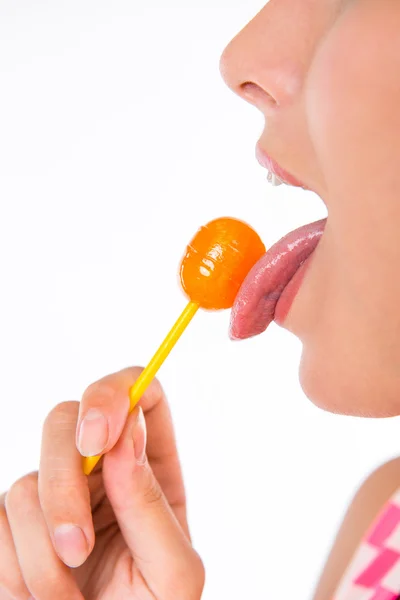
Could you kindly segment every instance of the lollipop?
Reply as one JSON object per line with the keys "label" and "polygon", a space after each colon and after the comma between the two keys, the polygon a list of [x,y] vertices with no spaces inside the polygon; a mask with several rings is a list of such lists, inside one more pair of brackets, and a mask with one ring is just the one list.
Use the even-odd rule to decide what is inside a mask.
{"label": "lollipop", "polygon": [[[183,290],[190,301],[149,363],[130,390],[130,412],[134,409],[161,366],[199,308],[207,310],[219,310],[231,308],[241,285],[249,271],[266,251],[264,245],[256,232],[248,224],[233,218],[219,218],[200,228],[187,247],[180,269],[180,279]],[[85,474],[89,475],[99,460],[100,456],[84,457],[83,462]]]}

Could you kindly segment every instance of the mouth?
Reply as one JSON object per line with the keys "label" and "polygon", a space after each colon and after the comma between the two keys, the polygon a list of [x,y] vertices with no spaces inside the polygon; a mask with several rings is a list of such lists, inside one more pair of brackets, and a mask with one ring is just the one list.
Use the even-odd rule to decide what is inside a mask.
{"label": "mouth", "polygon": [[[305,225],[288,234],[270,248],[252,268],[243,283],[236,298],[232,309],[229,335],[232,340],[240,340],[262,334],[273,321],[282,325],[294,301],[311,260],[313,253],[317,246],[325,229],[326,218],[313,223]],[[256,155],[259,162],[283,182],[295,186],[307,189],[304,185],[283,169],[257,145],[256,150]]]}
{"label": "mouth", "polygon": [[296,187],[300,187],[306,190],[308,189],[303,183],[298,180],[292,175],[286,171],[273,159],[262,149],[259,143],[257,143],[256,148],[256,158],[260,165],[267,169],[270,173],[276,177],[283,183]]}

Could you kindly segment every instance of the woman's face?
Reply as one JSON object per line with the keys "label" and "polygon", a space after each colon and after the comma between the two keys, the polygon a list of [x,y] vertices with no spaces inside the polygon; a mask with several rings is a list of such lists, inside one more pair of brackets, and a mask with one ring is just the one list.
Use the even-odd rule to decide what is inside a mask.
{"label": "woman's face", "polygon": [[326,227],[283,325],[303,341],[301,385],[312,401],[330,411],[365,416],[388,416],[400,414],[400,37],[400,2],[396,0],[271,0],[231,42],[221,57],[221,72],[228,85],[265,114],[265,128],[258,145],[281,166],[322,198],[328,210]]}

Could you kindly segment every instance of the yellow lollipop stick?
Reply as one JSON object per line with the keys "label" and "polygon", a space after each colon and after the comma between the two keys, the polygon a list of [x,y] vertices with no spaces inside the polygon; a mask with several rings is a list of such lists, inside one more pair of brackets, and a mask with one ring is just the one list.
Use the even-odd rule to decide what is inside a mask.
{"label": "yellow lollipop stick", "polygon": [[[129,412],[132,412],[135,407],[154,378],[159,369],[164,362],[194,316],[199,308],[199,305],[190,301],[155,354],[134,384],[131,388],[129,393],[130,399],[130,407]],[[83,458],[83,470],[86,475],[90,474],[102,456],[93,456]]]}

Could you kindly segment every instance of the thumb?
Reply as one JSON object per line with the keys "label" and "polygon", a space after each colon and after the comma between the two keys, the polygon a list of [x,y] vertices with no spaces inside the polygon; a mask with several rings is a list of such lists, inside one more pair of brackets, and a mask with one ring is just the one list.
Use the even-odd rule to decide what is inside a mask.
{"label": "thumb", "polygon": [[140,406],[134,410],[128,419],[121,437],[117,444],[104,458],[103,473],[105,489],[126,543],[138,568],[154,596],[162,600],[185,598],[185,600],[198,600],[201,596],[204,580],[203,567],[200,559],[181,528],[154,475],[146,456],[146,422]]}

